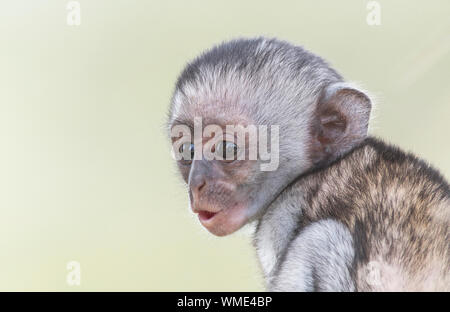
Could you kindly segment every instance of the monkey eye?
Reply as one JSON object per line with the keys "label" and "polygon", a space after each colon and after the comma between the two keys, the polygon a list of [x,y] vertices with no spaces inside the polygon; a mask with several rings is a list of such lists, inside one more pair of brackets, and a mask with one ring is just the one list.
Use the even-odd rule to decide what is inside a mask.
{"label": "monkey eye", "polygon": [[194,157],[194,144],[190,142],[186,142],[179,146],[179,153],[181,154],[182,158],[183,161],[188,164],[192,162],[192,160]]}
{"label": "monkey eye", "polygon": [[218,156],[225,161],[231,162],[237,159],[238,150],[238,146],[234,143],[229,141],[220,141],[216,146],[216,151],[215,151]]}

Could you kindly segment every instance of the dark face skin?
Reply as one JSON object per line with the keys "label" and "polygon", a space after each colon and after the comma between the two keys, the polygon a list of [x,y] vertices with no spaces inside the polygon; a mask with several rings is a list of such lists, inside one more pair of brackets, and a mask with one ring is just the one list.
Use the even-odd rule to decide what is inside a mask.
{"label": "dark face skin", "polygon": [[[223,140],[213,136],[207,136],[200,138],[203,145],[203,155],[208,148],[213,154],[222,155],[224,159],[207,159],[204,154],[201,160],[192,159],[190,160],[182,159],[178,161],[178,166],[184,180],[189,186],[190,206],[193,212],[197,214],[200,222],[210,232],[218,236],[224,236],[235,232],[248,222],[249,218],[248,208],[254,188],[254,184],[249,178],[257,163],[257,160],[248,160],[247,153],[247,143],[244,148],[238,147],[235,135],[226,132],[225,123],[215,123],[223,129]],[[194,142],[188,141],[180,145],[180,152],[192,156],[196,153]],[[237,159],[238,153],[242,153],[246,156],[244,160]],[[174,137],[172,143],[181,139]],[[227,150],[232,157],[226,157]],[[205,122],[204,127],[209,126]]]}

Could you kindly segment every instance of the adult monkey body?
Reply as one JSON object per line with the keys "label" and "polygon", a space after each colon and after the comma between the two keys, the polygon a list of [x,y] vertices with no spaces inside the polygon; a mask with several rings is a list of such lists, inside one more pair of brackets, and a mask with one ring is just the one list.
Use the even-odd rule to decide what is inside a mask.
{"label": "adult monkey body", "polygon": [[[299,47],[274,39],[257,38],[236,40],[222,44],[206,52],[189,64],[179,77],[171,103],[169,126],[186,125],[193,129],[194,117],[202,117],[203,126],[214,124],[224,129],[226,125],[279,125],[279,167],[273,171],[260,171],[261,160],[242,160],[228,161],[199,159],[178,161],[179,168],[189,187],[190,206],[199,216],[200,222],[212,233],[221,236],[230,234],[249,222],[257,222],[254,242],[265,277],[268,290],[305,291],[450,290],[450,254],[449,241],[450,187],[439,173],[417,158],[366,135],[372,103],[365,93],[344,82],[342,77],[320,58]],[[188,148],[194,154],[194,141],[181,145],[182,152]],[[226,148],[234,142],[229,137],[224,139]],[[201,137],[203,144],[210,137]],[[181,139],[175,135],[173,142]]]}

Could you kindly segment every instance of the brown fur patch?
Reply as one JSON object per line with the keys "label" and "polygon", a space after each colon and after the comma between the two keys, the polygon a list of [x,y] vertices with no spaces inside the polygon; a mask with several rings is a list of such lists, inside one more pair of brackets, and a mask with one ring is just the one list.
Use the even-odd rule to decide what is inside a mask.
{"label": "brown fur patch", "polygon": [[[373,138],[368,138],[357,148],[328,167],[317,170],[299,179],[293,187],[302,188],[305,194],[311,194],[306,198],[308,205],[303,216],[308,223],[322,219],[333,218],[342,222],[349,228],[354,237],[356,253],[353,267],[358,290],[449,290],[450,262],[449,227],[450,195],[449,186],[439,173],[412,155],[404,153]],[[377,285],[371,284],[367,266],[373,263],[379,264],[381,284]]]}

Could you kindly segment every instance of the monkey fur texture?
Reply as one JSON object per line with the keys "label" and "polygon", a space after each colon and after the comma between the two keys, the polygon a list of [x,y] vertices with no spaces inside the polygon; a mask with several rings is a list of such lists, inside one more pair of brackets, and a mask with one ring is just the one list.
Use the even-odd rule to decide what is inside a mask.
{"label": "monkey fur texture", "polygon": [[[188,64],[179,77],[172,97],[168,123],[169,130],[178,125],[185,125],[192,129],[194,117],[201,117],[204,125],[279,125],[279,166],[275,171],[259,171],[260,160],[212,161],[206,160],[178,161],[178,167],[188,187],[191,209],[199,215],[200,223],[213,234],[220,236],[231,234],[249,222],[257,223],[253,241],[269,291],[450,291],[450,249],[449,243],[450,193],[449,185],[439,173],[417,157],[367,135],[372,102],[367,93],[347,82],[321,58],[298,46],[277,39],[255,38],[233,40],[213,47]],[[172,142],[178,138],[171,136]]]}

